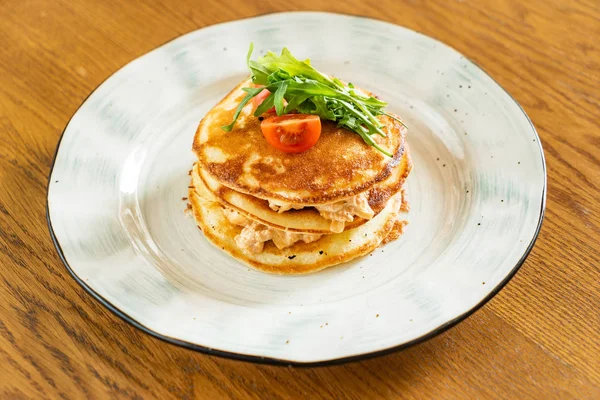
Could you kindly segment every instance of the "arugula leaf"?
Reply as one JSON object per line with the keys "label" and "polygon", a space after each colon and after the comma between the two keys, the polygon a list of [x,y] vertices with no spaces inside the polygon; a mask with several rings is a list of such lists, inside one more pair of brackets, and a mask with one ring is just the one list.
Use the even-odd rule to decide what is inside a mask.
{"label": "arugula leaf", "polygon": [[258,63],[270,70],[275,70],[280,69],[286,71],[292,76],[302,76],[309,79],[336,87],[339,87],[333,80],[326,75],[320,72],[311,66],[309,61],[300,61],[295,58],[287,48],[284,48],[280,56],[270,51],[264,56],[258,60]]}
{"label": "arugula leaf", "polygon": [[271,93],[257,108],[254,114],[254,116],[258,117],[274,106],[274,93]]}
{"label": "arugula leaf", "polygon": [[[377,144],[372,135],[386,136],[383,127],[377,116],[385,115],[405,125],[400,119],[384,111],[387,103],[376,98],[359,93],[351,83],[345,84],[337,78],[331,78],[312,67],[309,60],[298,61],[287,48],[283,49],[280,56],[270,51],[256,61],[250,60],[255,46],[251,43],[245,60],[251,73],[252,81],[265,87],[242,89],[247,93],[236,110],[231,124],[221,128],[227,131],[231,130],[245,105],[254,97],[264,89],[269,90],[270,94],[257,109],[253,115],[259,116],[274,106],[278,115],[296,111],[306,114],[318,115],[320,118],[337,122],[338,126],[343,127],[360,135],[364,141],[386,155],[392,157],[391,153]],[[284,99],[288,104],[284,106]]]}
{"label": "arugula leaf", "polygon": [[315,108],[309,113],[318,115],[322,118],[334,121],[336,121],[336,116],[335,111],[331,110],[329,107],[331,103],[328,103],[326,96],[316,96],[310,99]]}
{"label": "arugula leaf", "polygon": [[268,77],[272,72],[264,66],[259,63],[255,61],[251,60],[251,57],[254,47],[253,43],[251,41],[250,46],[246,59],[247,65],[250,70],[252,74],[252,78],[253,82],[264,85],[268,83]]}
{"label": "arugula leaf", "polygon": [[288,104],[285,108],[284,110],[284,114],[288,113],[294,110],[297,110],[301,112],[302,105],[306,100],[312,96],[305,94],[299,94],[297,95],[289,95]]}
{"label": "arugula leaf", "polygon": [[284,108],[283,99],[284,101],[284,93],[285,95],[288,84],[287,86],[287,79],[286,81],[282,81],[282,83],[277,89],[274,94],[274,103],[277,115],[279,116],[283,114]]}

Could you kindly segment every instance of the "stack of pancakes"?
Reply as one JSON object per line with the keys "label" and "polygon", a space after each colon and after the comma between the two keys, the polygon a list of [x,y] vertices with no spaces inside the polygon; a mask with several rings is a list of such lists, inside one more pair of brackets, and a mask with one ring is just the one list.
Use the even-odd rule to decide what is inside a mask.
{"label": "stack of pancakes", "polygon": [[193,150],[199,160],[193,166],[189,197],[195,219],[207,238],[218,247],[250,266],[273,273],[306,273],[344,262],[366,254],[397,233],[393,228],[400,226],[398,218],[404,203],[402,186],[412,167],[405,139],[406,129],[402,124],[387,116],[380,117],[386,137],[377,136],[375,140],[394,155],[389,158],[366,144],[359,135],[337,126],[334,122],[322,121],[321,137],[313,147],[302,153],[284,153],[270,146],[262,135],[259,118],[253,116],[253,104],[246,105],[232,131],[226,132],[220,128],[232,121],[235,109],[245,95],[241,88],[251,86],[251,81],[244,81],[234,89],[202,119],[194,139]]}

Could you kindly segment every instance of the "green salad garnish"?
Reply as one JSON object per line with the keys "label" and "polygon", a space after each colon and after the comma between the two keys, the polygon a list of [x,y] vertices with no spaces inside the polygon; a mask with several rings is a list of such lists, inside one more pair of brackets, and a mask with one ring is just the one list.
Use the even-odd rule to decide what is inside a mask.
{"label": "green salad garnish", "polygon": [[384,154],[391,157],[391,153],[377,144],[371,137],[376,134],[385,137],[383,126],[375,116],[386,115],[404,124],[401,120],[383,110],[387,103],[372,97],[361,96],[350,82],[347,86],[336,78],[329,77],[312,67],[309,60],[299,61],[284,47],[280,55],[270,52],[256,61],[251,60],[254,45],[251,42],[247,57],[247,65],[251,72],[253,82],[264,87],[252,88],[242,88],[247,93],[236,109],[232,123],[221,128],[226,131],[231,131],[243,108],[251,99],[265,89],[271,92],[253,114],[258,117],[274,106],[277,114],[281,115],[295,111],[304,114],[318,115],[321,119],[335,121],[339,126],[359,134],[366,143],[374,147]]}

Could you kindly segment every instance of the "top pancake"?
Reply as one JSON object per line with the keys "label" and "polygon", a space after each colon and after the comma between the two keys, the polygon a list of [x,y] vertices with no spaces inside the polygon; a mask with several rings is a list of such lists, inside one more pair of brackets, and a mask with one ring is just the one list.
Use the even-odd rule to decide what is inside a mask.
{"label": "top pancake", "polygon": [[268,200],[277,200],[299,204],[319,204],[350,197],[367,190],[390,176],[393,168],[397,166],[405,150],[404,144],[406,129],[398,122],[386,116],[380,116],[387,137],[374,136],[375,141],[395,156],[387,157],[374,148],[366,144],[358,134],[336,126],[334,122],[322,121],[321,137],[313,147],[302,153],[285,153],[269,145],[263,137],[258,119],[252,115],[253,111],[251,101],[244,109],[233,129],[229,133],[220,128],[230,123],[237,106],[245,94],[241,89],[250,85],[248,79],[235,88],[201,120],[195,136],[193,148],[202,168],[221,184],[235,190]]}

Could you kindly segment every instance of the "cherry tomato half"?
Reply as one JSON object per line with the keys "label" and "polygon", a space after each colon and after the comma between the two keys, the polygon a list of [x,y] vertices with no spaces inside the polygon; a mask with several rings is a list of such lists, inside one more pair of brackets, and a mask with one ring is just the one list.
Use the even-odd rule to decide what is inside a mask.
{"label": "cherry tomato half", "polygon": [[289,153],[297,153],[302,152],[312,147],[318,141],[321,131],[321,122],[319,117],[314,115],[300,114],[286,114],[286,115],[270,117],[263,120],[261,124],[261,129],[265,138],[270,145],[282,151]]}

